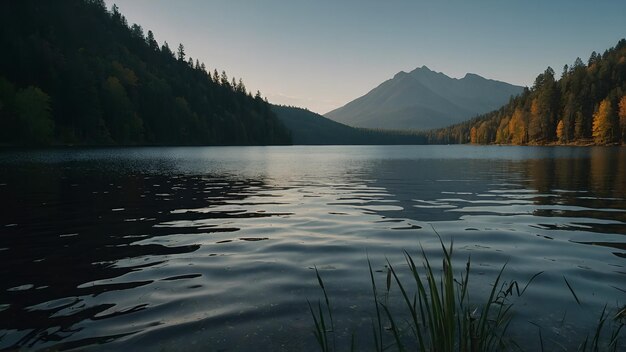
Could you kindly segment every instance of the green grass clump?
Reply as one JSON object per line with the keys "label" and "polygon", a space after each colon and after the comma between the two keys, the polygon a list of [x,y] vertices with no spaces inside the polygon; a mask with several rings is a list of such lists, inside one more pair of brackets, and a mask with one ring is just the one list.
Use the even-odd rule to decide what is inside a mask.
{"label": "green grass clump", "polygon": [[[516,350],[523,349],[508,337],[507,333],[512,317],[512,298],[522,296],[533,280],[543,272],[534,274],[523,287],[516,281],[505,282],[502,277],[507,264],[504,264],[495,279],[488,297],[485,301],[478,305],[470,303],[468,286],[471,263],[471,259],[467,260],[465,267],[455,278],[452,262],[452,244],[447,248],[441,241],[441,246],[444,254],[441,274],[437,275],[423,248],[421,250],[422,265],[417,265],[414,259],[408,252],[404,252],[405,260],[410,272],[410,279],[408,283],[402,281],[393,265],[387,260],[386,298],[388,297],[394,281],[400,291],[403,302],[402,315],[392,310],[387,299],[381,302],[370,260],[368,264],[376,316],[372,318],[372,349],[379,352],[390,350],[407,351],[457,351],[466,352]],[[316,275],[324,296],[324,302],[318,301],[316,308],[309,301],[309,308],[315,324],[314,333],[320,348],[323,352],[336,350],[335,329],[330,302],[324,283],[316,267]],[[579,345],[579,351],[617,350],[619,333],[624,324],[623,322],[613,329],[606,344],[600,344],[601,331],[610,317],[604,310],[592,338],[589,337]],[[355,337],[353,333],[350,350],[355,350]],[[567,283],[575,298],[579,302],[572,287]],[[540,334],[540,344],[543,350],[543,342]]]}

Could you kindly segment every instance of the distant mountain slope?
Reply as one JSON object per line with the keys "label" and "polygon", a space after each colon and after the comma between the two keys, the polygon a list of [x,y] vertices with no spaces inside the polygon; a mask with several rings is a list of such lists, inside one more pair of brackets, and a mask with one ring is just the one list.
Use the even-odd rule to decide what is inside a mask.
{"label": "distant mountain slope", "polygon": [[166,42],[158,44],[153,33],[136,24],[130,25],[115,6],[108,12],[103,0],[66,0],[62,1],[10,0],[0,2],[0,45],[3,51],[0,57],[0,145],[38,145],[61,144],[100,145],[245,145],[290,144],[289,134],[259,94],[253,96],[247,92],[242,82],[229,79],[225,72],[209,71],[204,64],[185,55],[184,46],[179,44],[176,55]]}
{"label": "distant mountain slope", "polygon": [[424,134],[412,133],[406,133],[394,131],[382,131],[363,129],[350,127],[337,122],[333,121],[311,111],[295,107],[279,106],[273,105],[272,109],[278,117],[291,133],[293,144],[302,145],[350,145],[401,144],[425,144],[426,140]]}
{"label": "distant mountain slope", "polygon": [[462,79],[451,78],[442,73],[431,71],[425,65],[409,73],[400,72],[365,95],[337,109],[325,114],[327,118],[355,127],[392,129],[419,129],[424,130],[442,127],[463,121],[498,108],[509,101],[510,97],[521,93],[524,88],[499,81],[491,80],[469,73]]}

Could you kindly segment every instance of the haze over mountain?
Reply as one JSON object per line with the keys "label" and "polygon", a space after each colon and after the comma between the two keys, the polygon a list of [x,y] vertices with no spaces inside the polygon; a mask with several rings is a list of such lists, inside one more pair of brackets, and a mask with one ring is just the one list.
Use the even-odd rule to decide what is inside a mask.
{"label": "haze over mountain", "polygon": [[442,73],[433,71],[423,65],[409,73],[402,71],[361,97],[335,110],[328,112],[325,116],[336,121],[355,127],[390,129],[419,129],[423,130],[442,127],[467,120],[473,117],[496,109],[508,102],[511,96],[515,96],[523,92],[524,88],[503,82],[487,79],[475,74],[469,73],[461,79],[452,78]]}

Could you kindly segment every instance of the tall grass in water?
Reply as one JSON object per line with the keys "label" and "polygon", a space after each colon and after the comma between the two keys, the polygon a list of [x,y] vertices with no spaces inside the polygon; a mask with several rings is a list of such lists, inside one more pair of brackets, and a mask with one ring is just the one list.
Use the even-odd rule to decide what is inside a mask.
{"label": "tall grass in water", "polygon": [[[512,316],[512,298],[521,296],[532,282],[541,272],[533,275],[523,287],[516,281],[506,282],[502,278],[506,264],[501,269],[495,279],[487,299],[479,305],[471,305],[469,297],[469,277],[471,265],[471,258],[467,261],[464,269],[455,277],[452,262],[453,244],[448,248],[441,242],[443,253],[443,265],[441,273],[438,277],[423,248],[421,250],[421,266],[417,265],[414,259],[408,252],[404,252],[405,260],[410,272],[410,279],[408,283],[402,281],[393,265],[387,259],[386,293],[388,297],[394,281],[400,293],[404,307],[402,316],[392,310],[387,300],[381,301],[370,261],[368,263],[376,315],[372,319],[372,349],[379,352],[388,350],[435,351],[441,352],[452,351],[473,352],[482,351],[521,350],[523,348],[507,337],[507,332]],[[316,268],[317,279],[324,295],[324,304],[319,300],[316,307],[309,303],[310,310],[315,324],[315,336],[322,351],[336,351],[334,337],[335,327],[332,318],[332,311],[326,288],[319,273]],[[599,344],[601,332],[609,316],[603,312],[598,326],[592,339],[587,338],[580,346],[579,351],[599,351],[603,348],[616,351],[618,347],[617,338],[623,323],[612,331],[609,343]],[[355,338],[353,334],[351,344],[351,350],[355,349]]]}

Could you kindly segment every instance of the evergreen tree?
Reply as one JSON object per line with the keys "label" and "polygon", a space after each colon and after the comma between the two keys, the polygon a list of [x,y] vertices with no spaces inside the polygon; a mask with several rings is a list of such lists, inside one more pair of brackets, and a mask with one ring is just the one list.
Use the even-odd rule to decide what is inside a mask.
{"label": "evergreen tree", "polygon": [[46,144],[57,143],[86,144],[178,144],[197,145],[232,144],[289,144],[289,133],[264,101],[234,91],[230,84],[222,85],[216,70],[214,79],[207,73],[205,65],[185,59],[184,46],[180,45],[176,56],[165,41],[159,50],[153,31],[145,31],[138,23],[130,27],[116,5],[107,11],[103,0],[65,0],[60,2],[32,0],[0,1],[0,46],[12,55],[0,55],[0,144]]}
{"label": "evergreen tree", "polygon": [[15,106],[19,127],[19,131],[29,144],[48,144],[52,139],[54,131],[54,122],[51,117],[51,110],[50,105],[51,101],[50,96],[43,92],[40,88],[32,86],[18,91],[15,96]]}
{"label": "evergreen tree", "polygon": [[161,51],[165,56],[169,58],[170,57],[174,58],[174,55],[169,46],[167,42],[168,41],[165,41],[161,49]]}
{"label": "evergreen tree", "polygon": [[619,102],[619,110],[618,114],[619,118],[619,123],[621,134],[621,138],[622,142],[626,142],[626,95],[622,96],[622,97]]}
{"label": "evergreen tree", "polygon": [[184,45],[181,43],[180,43],[177,50],[177,57],[179,61],[185,61],[185,52]]}
{"label": "evergreen tree", "polygon": [[152,51],[156,51],[159,49],[158,44],[154,36],[154,34],[150,29],[147,34],[146,43],[147,41],[148,46]]}
{"label": "evergreen tree", "polygon": [[140,25],[136,24],[133,24],[131,28],[131,34],[136,38],[138,38],[144,40],[144,33],[143,29]]}

